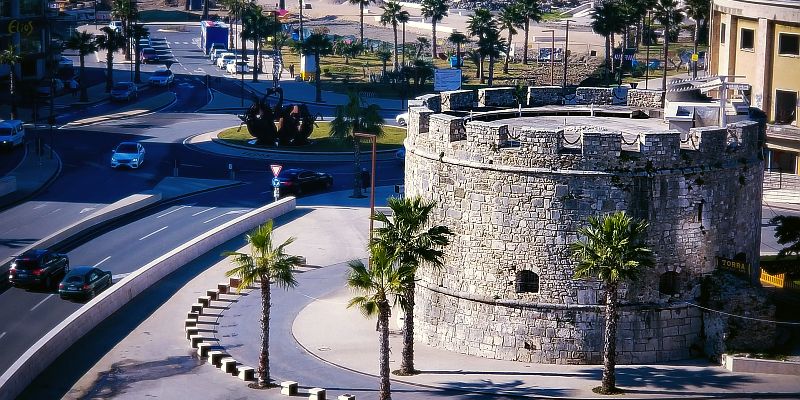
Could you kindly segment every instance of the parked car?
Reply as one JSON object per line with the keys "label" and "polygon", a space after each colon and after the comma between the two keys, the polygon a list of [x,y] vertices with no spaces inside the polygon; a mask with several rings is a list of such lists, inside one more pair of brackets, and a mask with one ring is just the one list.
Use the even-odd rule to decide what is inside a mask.
{"label": "parked car", "polygon": [[396,123],[400,126],[406,126],[408,122],[409,113],[408,112],[404,112],[404,113],[397,115],[395,118]]}
{"label": "parked car", "polygon": [[72,60],[66,57],[62,56],[59,59],[58,64],[58,68],[72,68],[74,64]]}
{"label": "parked car", "polygon": [[111,162],[111,167],[116,168],[124,166],[135,169],[140,167],[144,160],[145,154],[146,153],[144,148],[140,143],[134,142],[122,142],[112,151]]}
{"label": "parked car", "polygon": [[235,61],[231,61],[226,65],[226,69],[227,73],[232,74],[249,73],[249,66],[247,62],[240,59],[236,59]]}
{"label": "parked car", "polygon": [[15,287],[41,287],[50,288],[61,279],[62,275],[66,274],[69,270],[69,260],[66,254],[57,253],[53,252],[48,249],[33,249],[25,252],[21,255],[14,258],[11,264],[9,272],[9,283]]}
{"label": "parked car", "polygon": [[227,48],[226,44],[222,43],[213,43],[210,47],[208,51],[209,57],[213,59],[213,52],[217,50],[226,50]]}
{"label": "parked car", "polygon": [[212,63],[212,64],[216,64],[217,59],[223,54],[226,53],[230,53],[227,48],[215,48],[210,51],[210,59]]}
{"label": "parked car", "polygon": [[22,120],[4,120],[0,122],[0,145],[12,148],[16,146],[22,145],[25,137],[26,131]]}
{"label": "parked car", "polygon": [[224,69],[228,62],[235,60],[236,57],[234,53],[227,52],[222,54],[217,58],[216,64],[219,69]]}
{"label": "parked car", "polygon": [[160,86],[166,86],[170,84],[174,81],[174,75],[172,71],[167,69],[161,69],[152,73],[148,80],[151,85]]}
{"label": "parked car", "polygon": [[63,93],[65,88],[64,82],[59,79],[53,79],[51,84],[51,79],[47,79],[40,82],[36,89],[38,97],[50,97],[52,89],[52,95],[57,96]]}
{"label": "parked car", "polygon": [[141,62],[146,64],[159,61],[160,57],[155,49],[151,47],[146,47],[141,49],[140,56],[141,54]]}
{"label": "parked car", "polygon": [[121,32],[123,28],[123,24],[122,21],[110,21],[108,25],[108,27],[118,32]]}
{"label": "parked car", "polygon": [[151,43],[150,38],[144,37],[139,39],[139,48],[142,49],[150,47],[152,47]]}
{"label": "parked car", "polygon": [[115,100],[120,101],[122,100],[129,101],[138,97],[138,89],[136,85],[132,82],[120,82],[115,84],[112,88],[111,93],[111,100]]}
{"label": "parked car", "polygon": [[88,266],[78,266],[69,271],[59,285],[58,290],[59,294],[62,299],[70,299],[74,298],[83,299],[90,299],[103,290],[111,286],[112,282],[112,274],[108,271],[104,271],[94,267]]}
{"label": "parked car", "polygon": [[317,172],[305,169],[283,169],[277,178],[280,182],[280,191],[283,193],[292,193],[299,195],[312,190],[327,189],[331,188],[333,184],[333,179],[331,175],[326,173]]}

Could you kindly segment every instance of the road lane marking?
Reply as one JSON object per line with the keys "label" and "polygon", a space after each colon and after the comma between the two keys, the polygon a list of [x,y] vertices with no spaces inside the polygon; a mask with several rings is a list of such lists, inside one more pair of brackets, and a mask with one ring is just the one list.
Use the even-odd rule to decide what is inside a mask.
{"label": "road lane marking", "polygon": [[229,211],[227,212],[212,218],[208,220],[203,222],[204,224],[215,220],[222,217],[233,214],[242,214],[247,212],[247,210],[238,210],[236,211]]}
{"label": "road lane marking", "polygon": [[30,309],[30,311],[33,311],[49,299],[54,296],[54,294],[50,294]]}
{"label": "road lane marking", "polygon": [[0,333],[0,339],[1,339],[5,336],[7,332],[4,332]]}
{"label": "road lane marking", "polygon": [[216,209],[218,207],[212,207],[205,210],[201,211],[200,211],[196,213],[192,214],[192,216],[196,216],[209,211]]}
{"label": "road lane marking", "polygon": [[164,230],[165,228],[166,230],[168,226],[165,226],[147,235],[146,235],[139,239],[140,241],[145,239]]}
{"label": "road lane marking", "polygon": [[191,207],[190,205],[184,205],[177,208],[157,216],[156,218],[160,218],[162,217],[178,211],[184,208]]}
{"label": "road lane marking", "polygon": [[85,207],[87,208],[83,208],[79,213],[79,214],[83,214],[83,213],[92,211],[96,209],[95,207]]}
{"label": "road lane marking", "polygon": [[112,276],[112,282],[115,282],[126,277],[132,273],[129,272],[127,273],[117,274]]}
{"label": "road lane marking", "polygon": [[111,256],[107,256],[107,257],[95,264],[94,263],[94,267],[98,267],[98,266],[111,258]]}
{"label": "road lane marking", "polygon": [[43,203],[38,205],[32,208],[35,210],[46,206],[47,206],[47,203]]}

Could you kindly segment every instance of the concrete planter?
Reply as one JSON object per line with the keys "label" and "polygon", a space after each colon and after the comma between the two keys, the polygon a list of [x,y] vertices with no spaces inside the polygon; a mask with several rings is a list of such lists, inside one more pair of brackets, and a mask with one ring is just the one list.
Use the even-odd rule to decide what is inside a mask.
{"label": "concrete planter", "polygon": [[739,357],[727,354],[722,354],[722,365],[728,370],[732,372],[761,373],[769,374],[792,375],[800,376],[800,362],[794,362],[774,360],[748,358],[746,357]]}

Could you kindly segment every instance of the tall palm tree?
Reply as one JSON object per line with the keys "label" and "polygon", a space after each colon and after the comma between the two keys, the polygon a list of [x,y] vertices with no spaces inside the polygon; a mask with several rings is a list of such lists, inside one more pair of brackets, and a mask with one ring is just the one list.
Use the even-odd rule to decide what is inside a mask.
{"label": "tall palm tree", "polygon": [[385,77],[387,73],[387,64],[390,59],[392,59],[392,53],[388,50],[384,48],[380,48],[375,52],[375,56],[381,61],[382,65],[382,77]]}
{"label": "tall palm tree", "polygon": [[614,0],[607,0],[595,7],[591,17],[592,19],[591,26],[594,32],[605,37],[605,80],[608,84],[609,72],[611,69],[611,36],[619,29],[621,17],[621,11],[619,6]]}
{"label": "tall palm tree", "polygon": [[671,27],[679,25],[682,21],[683,15],[680,10],[677,0],[659,0],[656,4],[654,18],[664,26],[663,61],[662,89],[666,91],[668,48],[669,48],[670,34]]}
{"label": "tall palm tree", "polygon": [[[85,78],[85,56],[94,52],[97,50],[97,44],[92,35],[84,31],[76,31],[65,43],[66,48],[78,51],[79,55],[80,69],[80,76]],[[88,96],[87,89],[85,82],[81,82],[80,87],[81,96],[80,98],[81,102],[88,102]]]}
{"label": "tall palm tree", "polygon": [[263,39],[274,34],[279,27],[276,20],[272,17],[265,14],[261,6],[254,3],[248,3],[247,7],[243,10],[242,19],[242,35],[247,40],[252,40],[254,44],[253,73],[252,82],[258,82],[259,65],[261,46]]}
{"label": "tall palm tree", "polygon": [[390,25],[392,26],[394,37],[394,69],[396,72],[399,68],[398,59],[398,43],[397,28],[402,14],[408,15],[408,12],[403,10],[399,2],[395,1],[391,1],[381,6],[383,12],[380,17],[380,22],[383,26]]}
{"label": "tall palm tree", "polygon": [[[489,58],[488,86],[493,86],[494,68],[495,62],[502,52],[507,52],[507,48],[505,39],[501,38],[499,30],[494,25],[494,28],[487,31],[484,37],[478,40],[478,50],[484,58]],[[480,82],[483,83],[483,78]]]}
{"label": "tall palm tree", "polygon": [[321,91],[321,84],[320,80],[321,76],[321,71],[320,62],[322,57],[331,54],[333,49],[330,38],[325,34],[321,32],[314,32],[300,45],[304,54],[309,54],[314,55],[316,68],[315,69],[315,78],[316,102],[322,102]]}
{"label": "tall palm tree", "polygon": [[381,107],[376,104],[367,104],[356,92],[348,92],[348,104],[336,106],[334,117],[330,124],[329,136],[343,141],[352,140],[354,152],[354,180],[353,197],[362,197],[361,167],[359,153],[359,140],[352,134],[356,132],[372,134],[378,136],[383,134],[383,128],[384,120],[380,113]]}
{"label": "tall palm tree", "polygon": [[406,11],[402,9],[397,18],[398,22],[402,24],[402,57],[401,62],[404,67],[406,63],[405,59],[406,55],[406,24],[410,19],[410,14]]}
{"label": "tall palm tree", "polygon": [[448,0],[422,0],[421,5],[421,14],[424,18],[428,18],[431,20],[432,28],[432,58],[434,59],[438,57],[437,48],[437,31],[436,27],[438,22],[442,21],[443,18],[448,15],[449,5]]}
{"label": "tall palm tree", "polygon": [[271,302],[271,285],[275,284],[285,289],[296,287],[297,283],[293,275],[293,268],[301,266],[302,262],[299,257],[286,254],[286,247],[296,239],[291,237],[278,246],[273,245],[273,220],[268,220],[265,224],[258,226],[245,237],[250,247],[250,253],[227,252],[223,255],[229,256],[236,267],[226,272],[226,276],[235,276],[240,278],[241,282],[237,289],[239,291],[256,283],[260,283],[262,311],[261,316],[261,346],[258,367],[258,384],[263,387],[270,383],[269,351],[270,315]]}
{"label": "tall palm tree", "polygon": [[16,93],[16,65],[22,61],[22,57],[12,45],[9,45],[8,49],[4,50],[0,53],[0,64],[9,66],[9,93],[11,97],[11,106],[10,119],[13,120],[17,118],[18,108],[17,110]]}
{"label": "tall palm tree", "polygon": [[134,41],[134,46],[135,52],[134,59],[135,63],[134,74],[134,83],[141,83],[141,63],[140,52],[141,48],[140,45],[141,39],[145,38],[149,36],[149,30],[145,25],[139,24],[134,23],[131,28],[130,32],[131,32],[130,36]]}
{"label": "tall palm tree", "polygon": [[416,52],[415,59],[420,59],[425,50],[430,46],[430,42],[429,41],[426,37],[417,37],[416,46]]}
{"label": "tall palm tree", "polygon": [[389,198],[388,205],[393,213],[391,218],[382,213],[374,213],[372,219],[383,225],[375,230],[375,234],[369,246],[383,248],[396,258],[399,268],[408,269],[404,274],[407,279],[403,279],[400,302],[404,312],[403,347],[400,374],[409,375],[415,372],[413,351],[415,272],[420,265],[427,264],[434,268],[441,268],[444,255],[441,248],[449,244],[452,232],[448,227],[440,225],[431,226],[431,213],[435,206],[435,201],[428,202],[418,196],[410,198]]}
{"label": "tall palm tree", "polygon": [[114,53],[126,47],[126,42],[124,36],[117,31],[109,27],[104,27],[100,29],[105,35],[96,37],[96,43],[98,48],[106,51],[106,61],[107,65],[106,72],[106,92],[110,92],[113,85],[113,65]]}
{"label": "tall palm tree", "polygon": [[360,11],[359,17],[360,21],[359,20],[360,26],[360,43],[364,44],[364,7],[368,5],[372,0],[347,0],[351,4],[358,4]]}
{"label": "tall palm tree", "polygon": [[574,279],[599,279],[605,286],[606,301],[602,383],[600,389],[601,393],[608,394],[617,392],[615,375],[616,355],[616,337],[618,313],[618,287],[622,283],[633,279],[640,270],[653,264],[652,253],[645,243],[648,224],[644,221],[635,221],[622,211],[588,218],[588,226],[579,229],[578,233],[583,239],[571,244],[572,255],[577,262]]}
{"label": "tall palm tree", "polygon": [[[686,15],[694,20],[695,24],[693,39],[693,54],[698,54],[698,46],[700,33],[701,21],[708,21],[710,10],[710,2],[703,0],[684,0],[684,8]],[[693,78],[697,78],[697,61],[692,61],[693,67]]]}
{"label": "tall palm tree", "polygon": [[371,263],[369,267],[359,260],[354,260],[349,263],[350,270],[347,277],[347,286],[353,290],[357,295],[348,302],[348,308],[357,307],[365,317],[372,318],[377,317],[379,336],[379,346],[380,350],[379,363],[379,373],[380,377],[379,390],[379,400],[391,400],[389,356],[389,320],[391,312],[391,302],[393,298],[401,293],[401,282],[405,279],[404,274],[408,272],[407,269],[396,268],[394,257],[385,249],[378,246],[370,247]]}
{"label": "tall palm tree", "polygon": [[[475,11],[473,15],[469,17],[467,27],[469,35],[478,37],[478,42],[483,40],[484,42],[488,32],[494,29],[496,30],[496,23],[489,10],[483,8]],[[484,78],[483,63],[485,56],[484,52],[477,51],[480,60],[478,66],[478,71],[477,75],[483,83]]]}
{"label": "tall palm tree", "polygon": [[528,64],[528,54],[529,40],[530,24],[532,21],[537,23],[541,21],[542,16],[542,12],[540,4],[540,0],[518,0],[517,7],[518,5],[519,12],[523,20],[524,39],[523,60],[523,64]]}
{"label": "tall palm tree", "polygon": [[[123,28],[123,35],[129,43],[132,37],[130,31],[132,22],[136,20],[138,16],[138,8],[136,0],[112,0],[111,17],[122,22]],[[125,46],[125,61],[131,61],[131,51],[130,46]]]}
{"label": "tall palm tree", "polygon": [[448,41],[455,45],[456,45],[456,52],[457,68],[460,69],[462,68],[462,61],[461,46],[469,42],[469,40],[466,35],[457,31],[453,31],[448,37]]}
{"label": "tall palm tree", "polygon": [[510,49],[512,44],[513,35],[517,33],[515,28],[524,22],[521,14],[516,4],[506,4],[501,10],[498,16],[499,24],[499,28],[507,31],[507,43],[509,47],[509,51],[505,51],[505,57],[503,69],[504,73],[508,74],[508,69],[510,57]]}

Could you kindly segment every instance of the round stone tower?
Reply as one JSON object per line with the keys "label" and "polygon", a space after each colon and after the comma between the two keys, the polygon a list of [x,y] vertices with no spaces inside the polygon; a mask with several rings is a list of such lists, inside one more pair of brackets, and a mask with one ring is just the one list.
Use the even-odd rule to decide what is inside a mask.
{"label": "round stone tower", "polygon": [[693,128],[688,134],[667,130],[656,120],[632,118],[642,115],[627,108],[571,107],[515,108],[473,113],[451,111],[445,105],[454,99],[441,96],[443,114],[424,107],[411,107],[406,141],[405,194],[437,201],[433,222],[450,227],[456,233],[445,252],[445,265],[442,269],[421,268],[416,294],[416,339],[428,345],[462,353],[498,359],[561,364],[592,364],[601,362],[604,322],[601,283],[573,279],[575,264],[568,249],[589,216],[620,210],[649,222],[647,242],[654,252],[655,266],[642,272],[636,281],[622,287],[617,349],[619,362],[638,364],[688,358],[702,348],[700,310],[691,305],[699,295],[701,278],[717,268],[718,257],[750,263],[753,277],[758,273],[762,180],[762,166],[758,124],[743,121],[725,127]]}

